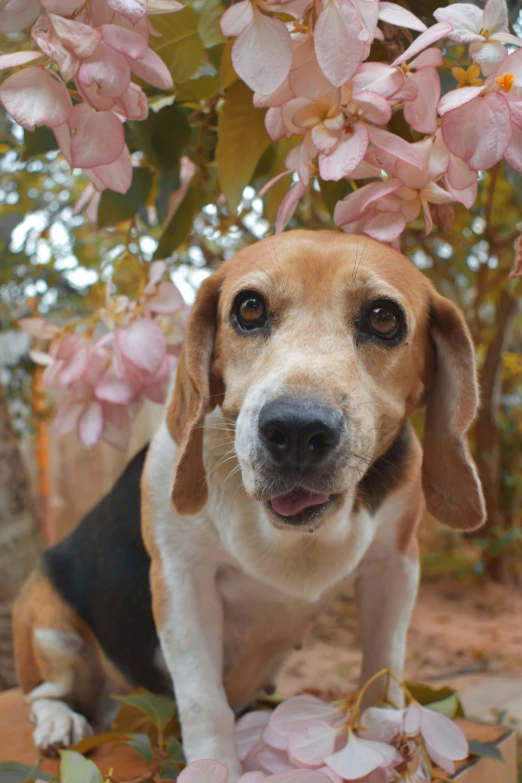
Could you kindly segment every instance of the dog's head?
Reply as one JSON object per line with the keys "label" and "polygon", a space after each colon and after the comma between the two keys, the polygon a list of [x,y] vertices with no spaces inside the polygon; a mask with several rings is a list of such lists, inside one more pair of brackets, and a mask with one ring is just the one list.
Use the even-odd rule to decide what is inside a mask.
{"label": "dog's head", "polygon": [[477,409],[477,386],[472,344],[463,317],[451,302],[438,295],[424,276],[402,254],[369,239],[330,232],[295,231],[267,239],[239,253],[202,284],[190,318],[167,418],[170,433],[179,446],[172,490],[173,505],[180,514],[194,514],[205,505],[208,493],[203,458],[203,424],[206,414],[220,404],[225,424],[231,430],[246,492],[263,504],[268,518],[276,527],[311,529],[349,497],[369,469],[393,444],[411,412],[426,404],[423,481],[428,510],[442,522],[460,530],[476,528],[484,519],[483,497],[465,437]]}

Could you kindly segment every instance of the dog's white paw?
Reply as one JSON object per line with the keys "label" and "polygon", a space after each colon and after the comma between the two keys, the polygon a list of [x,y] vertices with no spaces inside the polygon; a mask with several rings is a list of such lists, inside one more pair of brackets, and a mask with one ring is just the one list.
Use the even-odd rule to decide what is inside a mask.
{"label": "dog's white paw", "polygon": [[65,702],[51,699],[39,699],[31,705],[31,717],[36,726],[32,735],[36,745],[45,755],[55,755],[58,749],[67,748],[74,745],[86,737],[92,736],[93,730],[85,718],[71,709]]}

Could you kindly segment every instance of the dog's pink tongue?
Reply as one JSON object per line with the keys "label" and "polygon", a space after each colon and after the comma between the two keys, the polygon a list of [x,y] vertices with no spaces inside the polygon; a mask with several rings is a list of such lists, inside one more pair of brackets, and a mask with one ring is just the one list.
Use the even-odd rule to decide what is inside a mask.
{"label": "dog's pink tongue", "polygon": [[276,497],[272,499],[271,504],[274,510],[282,516],[289,517],[297,514],[307,508],[323,504],[328,500],[329,495],[310,492],[306,490],[296,490],[287,494]]}

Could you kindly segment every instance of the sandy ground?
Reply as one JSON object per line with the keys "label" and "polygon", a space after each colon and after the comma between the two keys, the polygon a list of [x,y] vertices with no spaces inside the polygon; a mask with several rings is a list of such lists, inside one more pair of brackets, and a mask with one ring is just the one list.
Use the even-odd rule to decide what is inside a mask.
{"label": "sandy ground", "polygon": [[[422,584],[409,634],[405,677],[410,681],[427,683],[437,687],[449,685],[462,690],[493,676],[511,677],[522,683],[522,592],[491,583],[484,587],[445,580]],[[357,639],[357,622],[354,601],[349,595],[340,598],[311,628],[302,650],[294,652],[288,661],[278,681],[278,690],[287,696],[306,687],[331,688],[346,693],[356,689],[360,658]]]}

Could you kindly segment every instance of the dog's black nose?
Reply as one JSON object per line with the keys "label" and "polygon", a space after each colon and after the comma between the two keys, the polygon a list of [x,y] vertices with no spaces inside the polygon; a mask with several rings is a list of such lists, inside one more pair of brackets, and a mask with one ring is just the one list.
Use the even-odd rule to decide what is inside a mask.
{"label": "dog's black nose", "polygon": [[259,426],[261,437],[274,463],[293,469],[304,468],[322,463],[333,451],[340,440],[342,428],[342,416],[333,406],[319,402],[289,397],[280,397],[264,405],[260,411]]}

